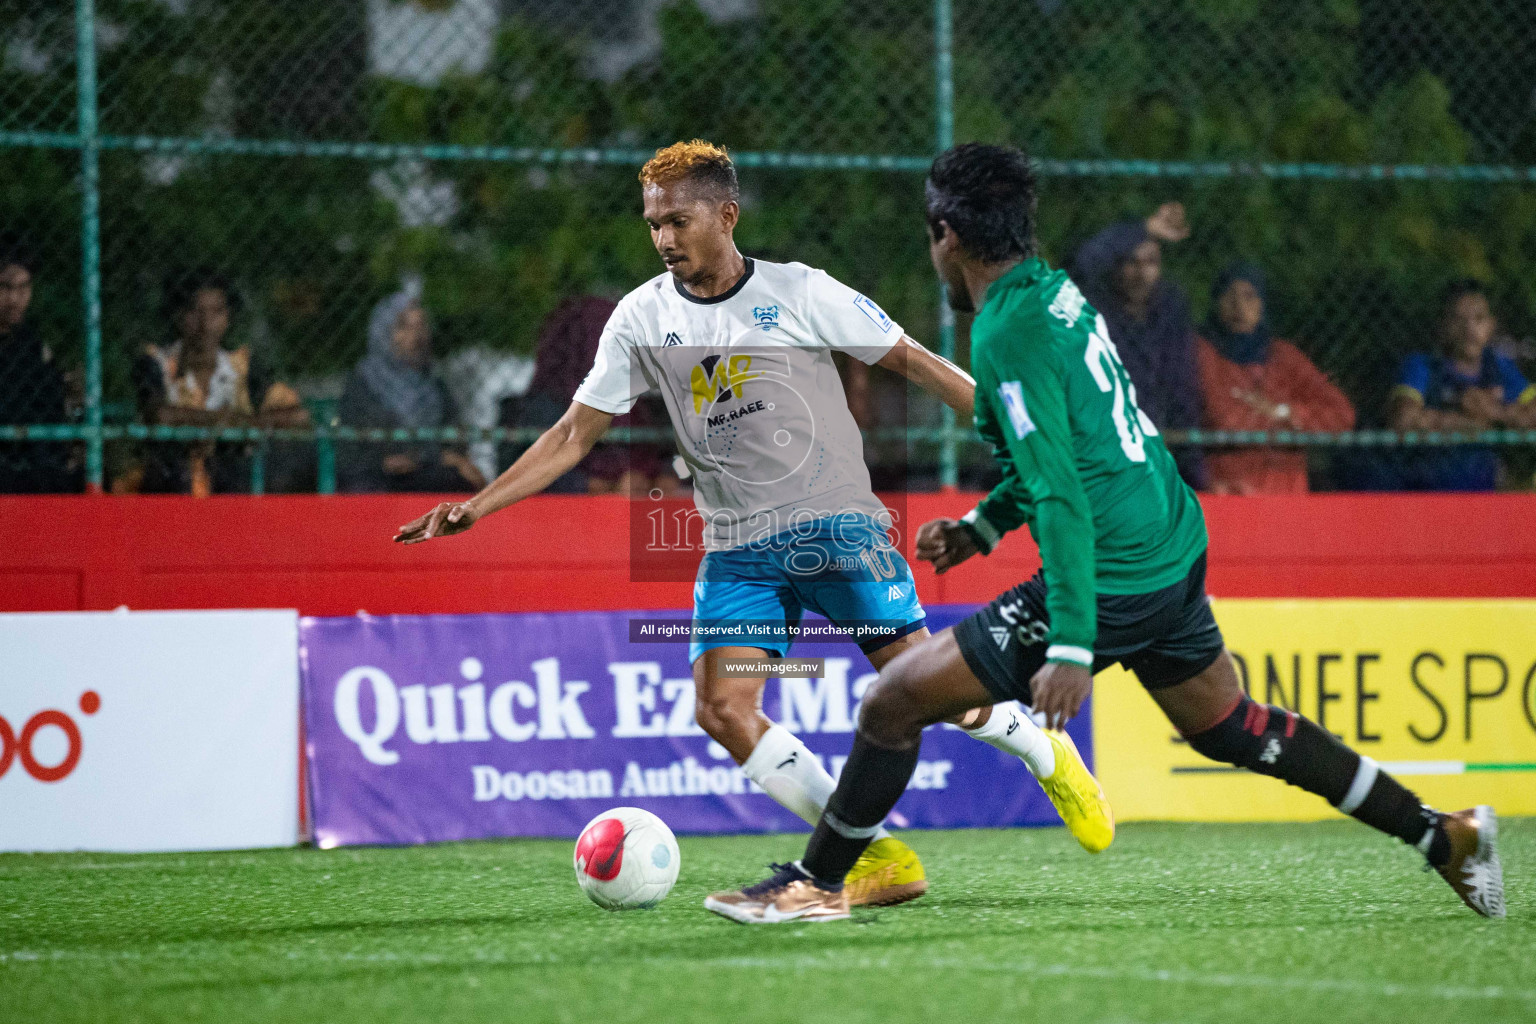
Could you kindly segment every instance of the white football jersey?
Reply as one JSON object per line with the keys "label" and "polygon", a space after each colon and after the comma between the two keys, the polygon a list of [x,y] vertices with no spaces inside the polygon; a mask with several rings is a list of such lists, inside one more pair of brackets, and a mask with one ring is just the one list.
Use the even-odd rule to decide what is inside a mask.
{"label": "white football jersey", "polygon": [[706,519],[705,546],[720,549],[764,538],[801,520],[851,511],[880,517],[885,509],[872,493],[859,430],[850,412],[831,352],[841,350],[871,365],[880,360],[904,333],[874,302],[822,272],[799,263],[777,264],[747,258],[745,275],[728,291],[710,299],[693,296],[668,272],[625,295],[604,329],[593,368],[575,393],[576,402],[616,415],[628,412],[642,393],[660,391],[693,479],[696,506]]}

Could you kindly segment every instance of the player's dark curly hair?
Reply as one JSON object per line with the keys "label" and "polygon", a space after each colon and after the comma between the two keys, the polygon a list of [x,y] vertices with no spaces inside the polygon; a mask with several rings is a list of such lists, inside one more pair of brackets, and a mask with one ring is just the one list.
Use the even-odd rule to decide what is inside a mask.
{"label": "player's dark curly hair", "polygon": [[1036,203],[1036,177],[1028,156],[1018,148],[967,142],[946,151],[934,161],[925,186],[929,230],[938,238],[941,220],[957,233],[961,245],[975,258],[988,262],[1032,258],[1037,252],[1035,233]]}

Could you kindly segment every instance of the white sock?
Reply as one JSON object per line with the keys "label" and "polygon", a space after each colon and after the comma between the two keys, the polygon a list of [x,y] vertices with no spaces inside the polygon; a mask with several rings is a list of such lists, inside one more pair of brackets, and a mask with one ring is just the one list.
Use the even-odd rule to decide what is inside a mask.
{"label": "white sock", "polygon": [[[783,726],[775,724],[765,733],[742,766],[746,775],[766,791],[773,799],[813,826],[817,825],[836,784],[815,756],[798,738]],[[888,833],[882,828],[876,839],[887,837]]]}
{"label": "white sock", "polygon": [[1014,704],[999,704],[992,708],[990,717],[981,727],[963,729],[971,736],[1008,753],[1021,758],[1037,779],[1049,778],[1055,770],[1055,755],[1050,741],[1033,721]]}

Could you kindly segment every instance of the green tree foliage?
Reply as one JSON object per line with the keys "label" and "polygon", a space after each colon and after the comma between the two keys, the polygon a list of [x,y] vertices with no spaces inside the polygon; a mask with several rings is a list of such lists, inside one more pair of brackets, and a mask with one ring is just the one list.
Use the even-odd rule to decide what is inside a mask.
{"label": "green tree foliage", "polygon": [[[596,66],[591,35],[643,4],[507,5],[485,67],[420,84],[372,74],[365,1],[100,0],[103,131],[115,134],[642,150],[696,134],[752,151],[925,154],[935,146],[931,4],[924,0],[762,0],[723,19],[685,0],[661,8],[649,52],[617,75]],[[1528,91],[1536,60],[1536,7],[1507,0],[955,0],[955,137],[1024,143],[1040,158],[1358,165],[1536,161]],[[423,274],[442,344],[530,349],[543,316],[568,293],[624,291],[660,270],[642,226],[633,167],[444,160],[381,164],[355,159],[157,153],[115,147],[102,162],[105,321],[113,394],[125,398],[124,366],[143,343],[162,337],[157,295],[166,276],[193,264],[212,263],[236,277],[252,308],[242,323],[291,377],[345,369],[361,354],[367,308],[407,273]],[[1426,341],[1433,294],[1446,279],[1469,274],[1493,281],[1502,314],[1522,330],[1536,301],[1536,190],[1515,184],[1120,175],[1046,177],[1041,202],[1043,247],[1059,263],[1094,229],[1174,197],[1187,203],[1195,237],[1168,252],[1169,270],[1205,312],[1207,283],[1222,264],[1241,255],[1267,266],[1274,284],[1274,319],[1371,408],[1395,358]],[[932,338],[936,295],[923,246],[920,177],[911,173],[745,169],[744,250],[821,265],[877,297],[913,332]],[[78,327],[78,202],[71,189],[72,153],[0,148],[0,221],[28,232],[47,255],[38,312],[65,335]],[[46,69],[8,70],[0,90],[0,129],[73,130],[72,21],[31,3],[13,34],[49,57]],[[453,11],[450,0],[386,0],[434,14]],[[426,196],[438,196],[436,216],[412,216]]]}

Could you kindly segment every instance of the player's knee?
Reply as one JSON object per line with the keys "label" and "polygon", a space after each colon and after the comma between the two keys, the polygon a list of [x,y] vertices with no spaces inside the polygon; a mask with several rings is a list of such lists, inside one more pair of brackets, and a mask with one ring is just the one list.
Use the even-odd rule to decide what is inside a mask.
{"label": "player's knee", "polygon": [[757,705],[752,695],[736,690],[713,691],[706,689],[696,694],[695,709],[695,721],[711,737],[724,743],[726,739],[750,730],[757,714]]}
{"label": "player's knee", "polygon": [[695,717],[697,724],[710,736],[717,737],[723,733],[728,732],[739,723],[741,716],[733,701],[723,695],[713,696],[701,694],[696,700]]}
{"label": "player's knee", "polygon": [[911,685],[911,681],[900,669],[900,660],[885,669],[877,681],[866,694],[861,704],[858,727],[860,732],[877,744],[894,749],[906,746],[914,737],[919,735],[926,722],[922,721],[918,701]]}
{"label": "player's knee", "polygon": [[1208,728],[1184,735],[1190,747],[1209,759],[1269,774],[1281,748],[1270,733],[1277,732],[1284,738],[1294,733],[1295,715],[1282,709],[1260,704],[1242,695],[1232,711]]}

